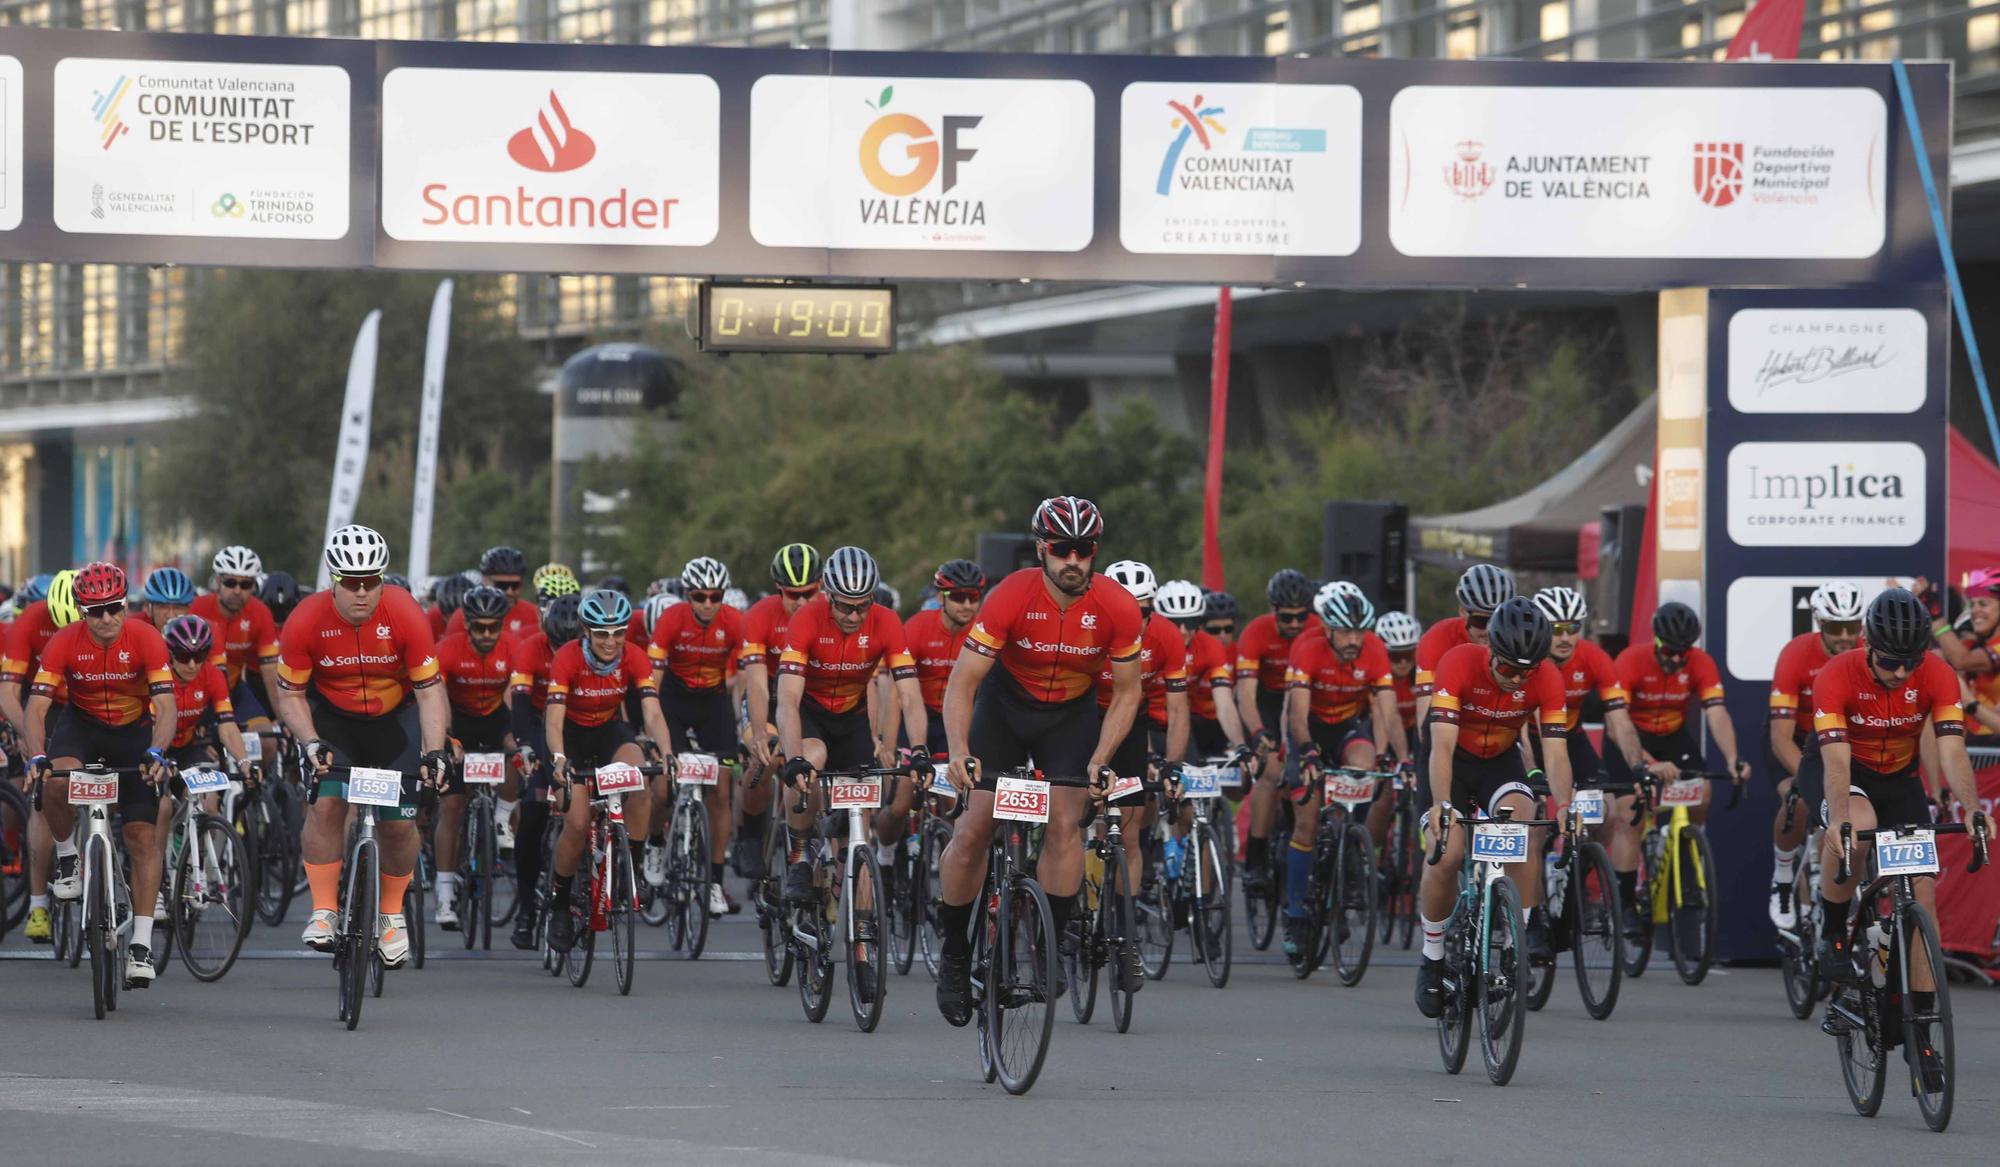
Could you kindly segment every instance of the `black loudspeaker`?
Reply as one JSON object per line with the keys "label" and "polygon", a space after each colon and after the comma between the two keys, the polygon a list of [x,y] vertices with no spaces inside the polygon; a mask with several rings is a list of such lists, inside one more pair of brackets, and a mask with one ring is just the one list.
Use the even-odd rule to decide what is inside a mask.
{"label": "black loudspeaker", "polygon": [[1638,504],[1604,508],[1601,513],[1601,533],[1598,576],[1590,585],[1588,598],[1593,632],[1599,641],[1629,640],[1630,610],[1637,587],[1640,553],[1647,513],[1647,508]]}
{"label": "black loudspeaker", "polygon": [[1328,501],[1323,513],[1320,573],[1322,580],[1346,579],[1359,585],[1379,610],[1399,609],[1405,604],[1408,507],[1395,501]]}
{"label": "black loudspeaker", "polygon": [[1034,538],[1027,534],[999,533],[981,533],[977,540],[976,560],[986,575],[991,586],[1012,572],[1038,564]]}

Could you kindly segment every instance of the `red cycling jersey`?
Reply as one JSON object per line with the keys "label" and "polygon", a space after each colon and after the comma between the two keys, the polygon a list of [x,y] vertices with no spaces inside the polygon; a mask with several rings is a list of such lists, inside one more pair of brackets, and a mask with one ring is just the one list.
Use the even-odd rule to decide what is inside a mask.
{"label": "red cycling jersey", "polygon": [[0,654],[0,683],[9,682],[25,685],[33,676],[41,654],[58,630],[48,614],[46,600],[38,600],[26,606],[8,626],[4,649]]}
{"label": "red cycling jersey", "polygon": [[1191,717],[1214,721],[1218,719],[1216,689],[1229,687],[1233,691],[1233,670],[1231,653],[1221,639],[1205,631],[1197,630],[1187,644],[1187,670]]}
{"label": "red cycling jersey", "polygon": [[918,612],[906,621],[904,631],[906,644],[913,658],[925,707],[934,715],[940,714],[948,680],[971,626],[970,621],[955,632],[947,631],[941,610],[931,609]]}
{"label": "red cycling jersey", "polygon": [[1107,659],[1113,663],[1138,660],[1145,629],[1139,606],[1123,586],[1101,575],[1094,575],[1086,592],[1063,609],[1051,598],[1039,566],[1014,571],[989,592],[965,641],[973,650],[996,661],[1031,699],[1052,704],[1087,697]]}
{"label": "red cycling jersey", "polygon": [[[541,611],[532,601],[516,598],[503,620],[502,631],[504,635],[518,639],[531,632],[540,630],[541,624]],[[445,635],[465,632],[465,616],[462,608],[453,612],[446,626]]]}
{"label": "red cycling jersey", "polygon": [[822,595],[804,605],[790,620],[778,668],[780,674],[801,675],[805,680],[804,696],[831,713],[844,713],[860,704],[879,665],[887,664],[896,680],[915,679],[915,665],[905,646],[902,627],[892,610],[872,604],[856,634],[843,634],[834,622],[828,597]]}
{"label": "red cycling jersey", "polygon": [[441,639],[447,634],[449,621],[441,609],[434,607],[426,609],[426,616],[433,633],[434,639]]}
{"label": "red cycling jersey", "polygon": [[[1155,613],[1150,613],[1142,639],[1140,659],[1143,706],[1148,719],[1154,726],[1164,728],[1167,723],[1166,697],[1169,692],[1186,692],[1188,682],[1185,638],[1176,625]],[[1097,681],[1097,701],[1101,709],[1108,709],[1114,692],[1113,674],[1107,666],[1099,674]]]}
{"label": "red cycling jersey", "polygon": [[1426,629],[1418,643],[1415,656],[1416,671],[1413,682],[1414,693],[1419,697],[1428,696],[1433,688],[1436,670],[1446,654],[1456,647],[1471,643],[1463,615],[1438,621]]}
{"label": "red cycling jersey", "polygon": [[203,723],[210,720],[233,719],[234,715],[228,683],[222,670],[212,664],[204,664],[190,681],[182,681],[176,676],[172,678],[177,728],[171,743],[171,748],[180,749],[190,746]]}
{"label": "red cycling jersey", "polygon": [[627,642],[649,650],[651,646],[650,631],[646,622],[645,609],[642,605],[634,608],[627,624]]}
{"label": "red cycling jersey", "polygon": [[280,654],[277,624],[267,605],[255,596],[247,597],[241,610],[233,616],[223,611],[216,594],[197,596],[189,612],[206,620],[213,628],[216,645],[225,659],[225,676],[232,688],[242,680],[245,670],[252,665],[275,664]]}
{"label": "red cycling jersey", "polygon": [[1581,724],[1584,700],[1594,691],[1607,710],[1623,708],[1628,704],[1626,691],[1618,679],[1615,666],[1610,656],[1595,642],[1580,639],[1570,657],[1556,666],[1564,682],[1568,712],[1567,728],[1574,732]]}
{"label": "red cycling jersey", "polygon": [[739,663],[745,667],[757,663],[764,664],[775,682],[777,658],[787,643],[788,623],[794,616],[787,612],[781,595],[773,594],[759,599],[743,615]]}
{"label": "red cycling jersey", "polygon": [[1868,649],[1859,648],[1837,655],[1822,668],[1814,680],[1814,723],[1821,746],[1844,741],[1851,749],[1853,763],[1883,775],[1899,774],[1915,766],[1923,725],[1928,718],[1939,736],[1963,735],[1964,725],[1957,674],[1936,654],[1926,653],[1919,668],[1910,676],[1886,686],[1878,681],[1868,663]]}
{"label": "red cycling jersey", "polygon": [[1258,689],[1281,694],[1287,686],[1289,674],[1289,654],[1298,636],[1286,637],[1279,632],[1274,614],[1266,613],[1252,620],[1239,634],[1236,644],[1236,675],[1238,682],[1254,677]]}
{"label": "red cycling jersey", "polygon": [[1814,735],[1813,698],[1815,677],[1830,660],[1820,631],[1814,630],[1795,637],[1781,650],[1774,668],[1773,685],[1769,700],[1770,720],[1791,720],[1794,724],[1794,739],[1802,745]]}
{"label": "red cycling jersey", "polygon": [[1635,726],[1641,733],[1663,737],[1677,733],[1685,723],[1690,702],[1698,698],[1703,708],[1724,704],[1724,694],[1717,667],[1712,657],[1699,647],[1690,649],[1685,665],[1674,673],[1666,673],[1659,664],[1652,643],[1634,643],[1620,653],[1615,662],[1616,679],[1624,689]]}
{"label": "red cycling jersey", "polygon": [[584,660],[584,641],[578,640],[563,645],[555,654],[548,668],[547,703],[564,705],[566,723],[584,727],[602,726],[618,713],[628,692],[636,692],[642,697],[657,697],[652,667],[644,650],[628,643],[622,646],[623,654],[616,668],[607,674],[600,674]]}
{"label": "red cycling jersey", "polygon": [[437,645],[438,664],[452,708],[476,716],[489,716],[499,708],[508,688],[512,674],[513,640],[502,634],[492,652],[482,656],[475,649],[468,634],[461,632],[449,635]]}
{"label": "red cycling jersey", "polygon": [[1567,732],[1566,696],[1562,679],[1554,663],[1544,660],[1516,691],[1502,688],[1492,674],[1488,647],[1465,644],[1446,653],[1435,673],[1429,715],[1430,722],[1456,724],[1459,730],[1457,748],[1481,759],[1491,759],[1518,743],[1530,717],[1538,715],[1543,738],[1563,738]]}
{"label": "red cycling jersey", "polygon": [[514,642],[510,653],[512,670],[509,683],[510,692],[527,694],[534,709],[539,712],[545,709],[551,657],[546,634],[538,632],[522,640]]}
{"label": "red cycling jersey", "polygon": [[649,634],[649,656],[656,667],[663,667],[689,690],[711,690],[721,687],[727,679],[729,660],[741,650],[743,614],[726,604],[720,607],[710,623],[703,625],[696,618],[693,605],[681,602],[666,609]]}
{"label": "red cycling jersey", "polygon": [[53,699],[66,687],[69,710],[116,727],[152,721],[152,697],[173,691],[166,645],[159,632],[148,625],[126,620],[111,644],[102,646],[91,636],[82,620],[59,631],[42,652],[31,693]]}
{"label": "red cycling jersey", "polygon": [[281,632],[280,686],[293,692],[311,688],[342,713],[373,718],[392,712],[412,689],[427,687],[438,682],[438,665],[429,624],[416,600],[400,588],[383,587],[376,611],[358,626],[349,623],[334,609],[331,591],[313,593],[300,602]]}
{"label": "red cycling jersey", "polygon": [[1416,696],[1414,682],[1414,672],[1408,675],[1392,675],[1392,681],[1397,703],[1398,712],[1401,723],[1406,730],[1413,728],[1416,723]]}
{"label": "red cycling jersey", "polygon": [[1343,661],[1336,655],[1328,635],[1304,633],[1293,641],[1288,661],[1288,685],[1309,692],[1309,719],[1323,724],[1337,724],[1369,715],[1371,695],[1376,691],[1394,688],[1392,670],[1385,646],[1374,635],[1367,635],[1355,660]]}

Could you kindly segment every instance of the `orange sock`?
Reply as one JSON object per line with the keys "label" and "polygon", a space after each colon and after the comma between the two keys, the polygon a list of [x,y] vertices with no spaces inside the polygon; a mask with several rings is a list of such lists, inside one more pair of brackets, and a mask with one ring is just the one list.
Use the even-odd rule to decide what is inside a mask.
{"label": "orange sock", "polygon": [[313,910],[337,911],[339,904],[339,880],[341,863],[316,864],[307,861],[304,866],[309,883]]}
{"label": "orange sock", "polygon": [[402,912],[405,894],[411,878],[411,874],[393,875],[384,872],[379,881],[381,900],[380,912],[385,915]]}

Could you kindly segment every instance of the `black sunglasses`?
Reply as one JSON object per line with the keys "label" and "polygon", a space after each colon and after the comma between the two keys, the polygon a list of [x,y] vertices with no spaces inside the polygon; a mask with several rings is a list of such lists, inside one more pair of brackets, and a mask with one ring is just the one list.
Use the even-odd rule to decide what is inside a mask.
{"label": "black sunglasses", "polygon": [[1874,663],[1881,671],[1896,673],[1914,673],[1922,664],[1925,658],[1921,655],[1911,658],[1895,657],[1879,653],[1870,653]]}
{"label": "black sunglasses", "polygon": [[830,604],[833,610],[839,613],[847,615],[863,615],[873,606],[874,601],[870,598],[854,602],[845,601],[838,599],[830,599]]}
{"label": "black sunglasses", "polygon": [[256,590],[258,586],[257,581],[253,579],[236,577],[218,577],[218,586],[223,589],[250,591]]}
{"label": "black sunglasses", "polygon": [[491,578],[488,585],[507,592],[518,592],[524,584],[520,578],[507,579],[503,578]]}
{"label": "black sunglasses", "polygon": [[1291,624],[1304,623],[1308,617],[1308,612],[1304,610],[1278,611],[1274,613],[1275,621],[1281,624]]}
{"label": "black sunglasses", "polygon": [[1490,622],[1491,617],[1490,613],[1468,613],[1465,617],[1466,628],[1474,630],[1487,628]]}
{"label": "black sunglasses", "polygon": [[1098,545],[1095,541],[1083,540],[1061,540],[1046,543],[1049,553],[1059,559],[1076,559],[1085,560],[1094,558]]}
{"label": "black sunglasses", "polygon": [[85,619],[106,619],[123,614],[126,610],[126,604],[122,601],[99,605],[83,607],[79,610]]}
{"label": "black sunglasses", "polygon": [[724,592],[720,590],[692,590],[685,593],[685,598],[692,603],[720,603],[724,597]]}
{"label": "black sunglasses", "polygon": [[961,603],[975,603],[982,599],[983,594],[980,590],[966,589],[962,590],[952,590],[944,593],[945,597],[954,602]]}
{"label": "black sunglasses", "polygon": [[1223,636],[1232,634],[1236,628],[1233,622],[1222,622],[1218,623],[1206,624],[1204,630],[1212,635]]}

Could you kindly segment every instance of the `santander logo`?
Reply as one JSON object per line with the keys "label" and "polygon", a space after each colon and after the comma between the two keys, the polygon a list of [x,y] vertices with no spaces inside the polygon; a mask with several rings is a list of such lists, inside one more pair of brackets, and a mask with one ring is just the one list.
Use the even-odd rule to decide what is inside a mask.
{"label": "santander logo", "polygon": [[507,153],[519,165],[538,172],[559,173],[575,170],[589,163],[596,155],[596,144],[590,135],[574,126],[555,91],[550,89],[546,105],[539,111],[535,122],[512,136],[507,145]]}

